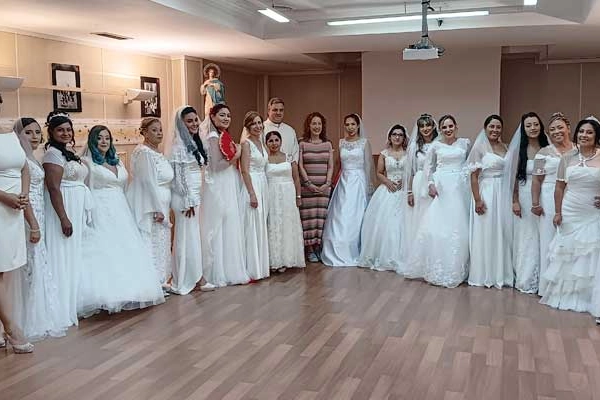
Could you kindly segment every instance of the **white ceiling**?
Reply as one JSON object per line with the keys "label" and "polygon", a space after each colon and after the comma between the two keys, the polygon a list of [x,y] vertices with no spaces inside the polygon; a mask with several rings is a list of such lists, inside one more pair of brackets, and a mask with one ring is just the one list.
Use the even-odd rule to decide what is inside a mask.
{"label": "white ceiling", "polygon": [[[420,0],[349,0],[281,0],[274,2],[293,21],[288,24],[279,24],[257,13],[257,9],[272,3],[265,0],[48,0],[0,0],[0,29],[27,33],[100,46],[168,56],[186,55],[207,58],[264,70],[290,70],[302,68],[325,68],[333,66],[335,57],[321,56],[316,53],[379,51],[397,51],[419,39],[420,21],[337,27],[326,25],[327,20],[377,16],[388,16],[420,12]],[[537,7],[524,7],[521,0],[489,1],[457,0],[431,1],[436,11],[490,10],[490,16],[472,18],[446,19],[439,28],[435,21],[430,21],[430,38],[450,50],[478,46],[502,46],[547,45],[552,58],[600,56],[600,0],[538,0]],[[90,35],[99,31],[120,34],[135,39],[121,42]]]}

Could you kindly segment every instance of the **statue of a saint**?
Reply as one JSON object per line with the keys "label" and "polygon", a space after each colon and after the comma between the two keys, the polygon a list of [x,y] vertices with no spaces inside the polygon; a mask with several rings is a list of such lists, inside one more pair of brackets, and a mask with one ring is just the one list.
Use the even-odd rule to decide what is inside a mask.
{"label": "statue of a saint", "polygon": [[204,113],[205,119],[209,114],[210,110],[215,104],[225,103],[225,87],[223,83],[219,78],[221,73],[219,66],[213,63],[209,63],[203,68],[203,73],[205,80],[201,87],[201,94],[205,96],[204,107]]}

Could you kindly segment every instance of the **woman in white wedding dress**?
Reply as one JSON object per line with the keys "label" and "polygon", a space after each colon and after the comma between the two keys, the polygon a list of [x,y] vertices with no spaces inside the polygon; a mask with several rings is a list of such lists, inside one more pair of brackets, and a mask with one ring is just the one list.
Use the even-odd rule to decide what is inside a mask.
{"label": "woman in white wedding dress", "polygon": [[174,177],[174,172],[169,162],[158,149],[163,139],[162,125],[160,119],[152,117],[142,119],[140,133],[144,138],[144,142],[138,145],[131,154],[130,169],[131,180],[126,193],[128,202],[137,223],[138,228],[146,245],[151,251],[154,267],[158,274],[163,290],[166,294],[171,288],[168,282],[171,276],[171,225],[170,221],[171,183]]}
{"label": "woman in white wedding dress", "polygon": [[87,264],[83,254],[83,241],[84,233],[91,221],[91,213],[93,202],[90,191],[84,182],[88,175],[88,169],[72,150],[75,143],[73,125],[68,115],[60,112],[52,112],[47,116],[48,138],[43,163],[45,174],[45,184],[48,191],[45,201],[45,209],[46,231],[45,236],[49,268],[58,285],[57,305],[58,309],[58,325],[64,327],[78,324],[77,308],[82,267]]}
{"label": "woman in white wedding dress", "polygon": [[60,337],[65,335],[68,326],[61,326],[60,321],[57,302],[58,294],[58,284],[48,263],[45,238],[44,171],[41,164],[36,160],[33,153],[42,142],[42,134],[41,127],[34,118],[19,118],[15,124],[14,130],[18,135],[26,155],[30,174],[30,189],[29,193],[30,205],[25,211],[27,242],[27,264],[18,270],[15,274],[19,279],[22,292],[22,301],[16,302],[19,308],[20,324],[26,337],[32,341],[38,341],[48,337]]}
{"label": "woman in white wedding dress", "polygon": [[180,295],[185,295],[191,292],[197,286],[203,291],[213,291],[216,287],[204,277],[203,266],[203,249],[201,241],[200,224],[200,213],[202,194],[202,171],[206,163],[207,155],[200,137],[200,121],[196,110],[190,106],[184,106],[175,110],[173,143],[168,157],[174,172],[174,177],[171,183],[172,187],[171,205],[175,216],[175,225],[172,272],[171,292]]}
{"label": "woman in white wedding dress", "polygon": [[600,211],[593,204],[594,197],[600,195],[600,125],[597,120],[587,119],[579,122],[575,130],[575,140],[579,148],[579,152],[566,154],[561,160],[557,173],[555,196],[555,214],[553,220],[558,230],[549,248],[549,266],[543,277],[548,281],[545,291],[540,302],[559,309],[582,312],[586,311],[597,317],[600,316],[600,231]]}
{"label": "woman in white wedding dress", "polygon": [[428,191],[428,179],[424,170],[425,165],[431,145],[438,136],[437,126],[432,116],[428,114],[422,114],[415,123],[407,150],[407,166],[404,177],[407,187],[407,200],[408,208],[406,209],[404,227],[402,237],[402,253],[405,257],[396,271],[410,279],[422,278],[424,273],[421,265],[417,263],[407,264],[413,251],[412,242],[421,226],[423,218],[432,201]]}
{"label": "woman in white wedding dress", "polygon": [[323,244],[321,256],[324,265],[336,267],[359,266],[361,228],[363,218],[375,180],[371,148],[369,141],[365,138],[365,134],[360,117],[356,114],[351,114],[344,117],[345,138],[339,141],[341,167],[339,180],[334,190],[329,206],[323,233]]}
{"label": "woman in white wedding dress", "polygon": [[520,139],[520,130],[514,135],[509,148],[501,141],[503,122],[499,115],[491,115],[485,120],[484,129],[477,138],[467,160],[467,167],[470,173],[471,190],[473,198],[471,203],[469,240],[470,262],[468,281],[469,285],[501,288],[514,285],[514,276],[512,264],[512,217],[511,206],[516,170],[516,164]]}
{"label": "woman in white wedding dress", "polygon": [[539,242],[540,264],[539,283],[538,294],[542,297],[545,293],[546,282],[544,275],[548,265],[548,255],[549,245],[556,233],[556,228],[553,223],[554,197],[557,170],[561,157],[566,154],[577,151],[576,147],[570,139],[570,121],[561,113],[555,113],[551,116],[548,131],[548,135],[552,144],[541,149],[534,158],[533,177],[531,186],[532,198],[531,212],[539,218]]}
{"label": "woman in white wedding dress", "polygon": [[458,126],[454,117],[450,115],[444,115],[439,122],[441,132],[440,139],[432,143],[428,153],[424,168],[428,183],[428,194],[433,199],[426,211],[414,240],[408,263],[408,270],[423,271],[423,278],[429,283],[450,288],[456,287],[466,280],[468,274],[469,256],[469,190],[468,181],[464,174],[464,167],[470,148],[470,139],[457,137]]}
{"label": "woman in white wedding dress", "polygon": [[126,199],[124,190],[128,180],[128,173],[116,154],[111,134],[106,126],[96,125],[90,129],[83,158],[89,169],[88,183],[94,202],[92,225],[84,234],[83,251],[83,263],[79,266],[81,270],[77,309],[80,316],[87,317],[103,310],[113,313],[123,310],[142,308],[163,303],[164,299],[159,277],[153,265],[150,249],[146,247]]}
{"label": "woman in white wedding dress", "polygon": [[406,130],[402,125],[396,124],[391,127],[387,134],[387,146],[380,154],[377,167],[377,176],[381,184],[374,193],[365,212],[361,233],[361,249],[359,266],[379,271],[389,270],[394,271],[399,268],[399,263],[403,256],[401,249],[401,241],[406,205],[406,192],[402,183],[406,161],[406,149],[408,141]]}
{"label": "woman in white wedding dress", "polygon": [[[244,247],[243,226],[241,215],[239,208],[240,180],[236,166],[241,155],[241,146],[230,141],[230,136],[227,130],[231,122],[231,114],[228,106],[224,104],[218,104],[212,108],[210,114],[202,124],[206,124],[206,135],[208,162],[204,179],[204,196],[201,211],[201,230],[203,251],[204,269],[207,280],[219,287],[230,285],[249,283],[250,279],[246,271]],[[228,142],[236,149],[225,148]]]}
{"label": "woman in white wedding dress", "polygon": [[269,162],[266,167],[266,172],[268,183],[269,210],[268,217],[268,236],[270,268],[279,272],[283,272],[290,267],[305,267],[303,231],[300,217],[299,208],[301,204],[301,192],[298,165],[291,154],[286,154],[280,151],[282,141],[281,134],[276,131],[266,132],[265,139],[269,154]]}
{"label": "woman in white wedding dress", "polygon": [[267,151],[262,142],[263,136],[263,122],[261,116],[256,111],[251,111],[245,114],[241,145],[242,149],[240,168],[242,179],[244,184],[240,193],[240,206],[243,224],[247,273],[252,280],[258,280],[269,277],[270,270],[269,265],[269,243],[267,225],[267,219],[269,208],[268,184],[266,173],[266,166],[269,161]]}
{"label": "woman in white wedding dress", "polygon": [[532,207],[532,186],[534,166],[534,158],[541,148],[548,146],[548,141],[542,121],[536,113],[530,111],[521,117],[520,130],[520,143],[516,181],[513,194],[512,210],[514,215],[513,222],[514,226],[513,233],[513,266],[515,273],[515,289],[525,293],[537,293],[538,289],[540,269],[539,232],[539,218],[530,211]]}

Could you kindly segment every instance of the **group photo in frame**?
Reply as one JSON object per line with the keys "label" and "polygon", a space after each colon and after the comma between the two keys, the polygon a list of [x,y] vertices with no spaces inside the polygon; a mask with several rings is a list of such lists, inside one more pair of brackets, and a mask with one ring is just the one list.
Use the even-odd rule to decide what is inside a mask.
{"label": "group photo in frame", "polygon": [[[81,88],[80,75],[80,69],[78,65],[60,64],[52,63],[52,85],[65,88],[71,87],[74,88]],[[81,92],[77,91],[59,90],[53,90],[53,105],[55,110],[70,112],[82,112],[82,99]]]}
{"label": "group photo in frame", "polygon": [[140,76],[140,88],[144,90],[152,91],[156,93],[156,96],[151,99],[147,100],[141,102],[141,117],[154,117],[161,118],[160,95],[160,83],[159,78]]}

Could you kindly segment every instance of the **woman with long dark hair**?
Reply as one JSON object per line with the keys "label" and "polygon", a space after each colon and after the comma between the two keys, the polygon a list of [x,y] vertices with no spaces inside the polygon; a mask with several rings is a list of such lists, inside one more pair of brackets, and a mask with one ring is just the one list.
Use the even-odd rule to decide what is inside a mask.
{"label": "woman with long dark hair", "polygon": [[172,182],[172,199],[171,203],[175,216],[175,229],[173,259],[173,277],[170,290],[176,294],[184,295],[189,293],[197,286],[203,291],[213,291],[216,287],[204,277],[199,215],[202,195],[202,172],[207,163],[208,157],[200,137],[200,122],[196,110],[190,106],[183,106],[175,111],[173,143],[169,157],[174,173],[174,178]]}
{"label": "woman with long dark hair", "polygon": [[231,121],[231,115],[229,107],[224,104],[218,104],[212,108],[206,121],[208,125],[206,135],[208,163],[204,177],[204,184],[203,201],[201,209],[201,229],[203,252],[204,270],[207,280],[219,287],[223,286],[248,283],[250,279],[246,271],[242,218],[239,206],[239,199],[241,187],[239,173],[236,167],[241,156],[241,146],[233,142],[228,131]]}
{"label": "woman with long dark hair", "polygon": [[534,164],[534,158],[541,148],[548,146],[548,141],[541,118],[533,111],[522,115],[519,127],[520,131],[520,141],[516,180],[513,193],[512,210],[515,217],[513,222],[514,226],[513,252],[512,256],[515,273],[515,288],[524,293],[537,293],[538,289],[540,268],[539,235],[539,219],[530,212],[532,205],[531,189],[533,180]]}

